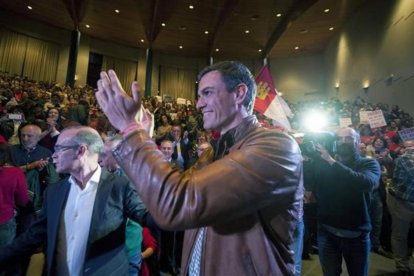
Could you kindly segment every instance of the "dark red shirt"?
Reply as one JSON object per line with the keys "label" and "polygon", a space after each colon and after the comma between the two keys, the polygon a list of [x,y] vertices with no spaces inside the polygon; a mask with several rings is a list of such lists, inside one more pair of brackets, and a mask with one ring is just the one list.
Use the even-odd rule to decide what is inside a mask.
{"label": "dark red shirt", "polygon": [[4,166],[0,168],[0,224],[4,223],[8,221],[13,218],[14,214],[14,209],[18,206],[22,206],[26,205],[29,199],[28,196],[28,192],[25,175],[22,170],[16,167]]}

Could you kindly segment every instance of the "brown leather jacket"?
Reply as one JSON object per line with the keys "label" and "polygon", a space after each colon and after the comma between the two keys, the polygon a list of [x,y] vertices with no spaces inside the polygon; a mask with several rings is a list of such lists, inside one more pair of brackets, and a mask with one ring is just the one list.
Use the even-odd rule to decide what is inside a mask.
{"label": "brown leather jacket", "polygon": [[160,227],[169,230],[186,230],[182,259],[182,275],[187,275],[190,257],[198,228],[207,226],[203,246],[200,275],[249,275],[293,275],[293,253],[290,249],[293,233],[302,205],[303,190],[302,183],[302,165],[300,151],[295,141],[286,134],[261,128],[258,123],[255,116],[249,116],[238,126],[221,137],[219,149],[223,156],[218,156],[216,161],[199,171],[195,171],[189,174],[184,174],[175,169],[165,160],[153,141],[142,131],[137,131],[127,136],[114,150],[114,154],[122,168],[134,183],[143,201]]}

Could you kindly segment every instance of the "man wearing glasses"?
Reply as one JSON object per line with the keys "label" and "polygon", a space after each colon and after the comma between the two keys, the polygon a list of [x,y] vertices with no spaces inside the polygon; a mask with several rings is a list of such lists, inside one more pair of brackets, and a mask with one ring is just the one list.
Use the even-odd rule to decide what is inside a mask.
{"label": "man wearing glasses", "polygon": [[149,219],[148,213],[127,178],[110,173],[100,167],[98,163],[99,155],[103,147],[103,142],[97,131],[89,127],[82,127],[66,128],[60,135],[55,146],[55,152],[52,156],[57,172],[69,174],[69,177],[49,187],[46,191],[44,204],[40,216],[30,229],[24,233],[8,247],[0,252],[0,271],[4,269],[7,265],[23,255],[31,253],[40,246],[46,243],[47,267],[47,275],[128,275],[128,260],[125,248],[125,226],[127,217],[143,224]]}
{"label": "man wearing glasses", "polygon": [[336,154],[333,158],[328,150],[319,144],[315,147],[320,154],[313,163],[311,181],[312,191],[317,200],[318,240],[319,256],[324,275],[341,275],[342,258],[345,259],[349,275],[368,275],[368,264],[370,248],[370,239],[369,235],[371,228],[369,209],[373,190],[378,186],[381,172],[377,160],[362,157],[359,153],[359,146],[360,140],[359,135],[353,128],[342,128],[336,132]]}

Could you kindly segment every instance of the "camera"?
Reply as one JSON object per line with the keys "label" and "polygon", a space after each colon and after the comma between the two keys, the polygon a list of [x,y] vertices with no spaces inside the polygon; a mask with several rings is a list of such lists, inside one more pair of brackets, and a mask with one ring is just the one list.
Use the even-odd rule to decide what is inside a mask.
{"label": "camera", "polygon": [[305,155],[309,157],[313,157],[320,156],[320,153],[318,152],[316,148],[316,144],[320,144],[321,145],[331,154],[335,153],[335,134],[331,132],[327,131],[319,131],[321,132],[317,132],[305,133],[302,140],[302,143],[298,143],[303,155]]}

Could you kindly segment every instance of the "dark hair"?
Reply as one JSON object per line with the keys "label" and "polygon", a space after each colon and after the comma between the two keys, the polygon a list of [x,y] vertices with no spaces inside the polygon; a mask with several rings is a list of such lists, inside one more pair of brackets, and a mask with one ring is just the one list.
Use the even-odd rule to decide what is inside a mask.
{"label": "dark hair", "polygon": [[0,166],[4,166],[6,163],[10,163],[11,162],[11,158],[10,147],[8,144],[0,144]]}
{"label": "dark hair", "polygon": [[224,61],[209,66],[203,69],[199,74],[197,78],[198,82],[200,81],[203,76],[210,72],[215,71],[221,72],[222,79],[226,86],[226,88],[229,92],[233,92],[239,84],[245,84],[248,89],[246,97],[243,103],[248,113],[252,114],[253,110],[254,102],[256,95],[256,86],[254,78],[252,74],[248,68],[244,65],[238,62],[234,61]]}

